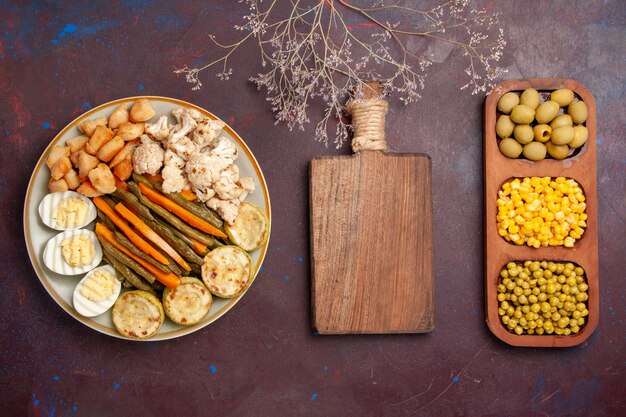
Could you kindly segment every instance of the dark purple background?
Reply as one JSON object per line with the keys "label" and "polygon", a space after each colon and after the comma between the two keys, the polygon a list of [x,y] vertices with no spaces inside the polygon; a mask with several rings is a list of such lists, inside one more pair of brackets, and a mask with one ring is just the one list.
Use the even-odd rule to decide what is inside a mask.
{"label": "dark purple background", "polygon": [[[506,78],[561,77],[577,79],[594,94],[598,108],[598,184],[601,302],[599,327],[586,343],[570,349],[513,348],[501,342],[486,328],[483,307],[483,246],[482,111],[484,96],[461,91],[466,63],[459,52],[432,46],[438,61],[432,67],[421,102],[406,108],[392,98],[387,131],[394,151],[428,153],[433,161],[436,288],[436,329],[432,334],[384,336],[316,336],[310,326],[310,290],[308,204],[308,165],[314,156],[349,153],[348,147],[337,150],[314,141],[312,129],[290,132],[283,125],[276,126],[264,97],[246,79],[260,70],[255,45],[248,45],[232,60],[236,71],[229,82],[221,82],[210,72],[202,73],[203,89],[195,91],[172,71],[177,67],[205,63],[216,53],[206,40],[210,32],[235,40],[232,25],[238,23],[245,7],[234,1],[115,1],[37,2],[3,1],[0,7],[0,151],[2,287],[0,337],[0,414],[8,416],[139,416],[210,415],[233,416],[400,416],[405,415],[462,416],[614,416],[626,414],[626,366],[624,313],[625,241],[625,144],[624,63],[626,48],[625,8],[623,1],[484,2],[479,5],[500,12],[508,43],[502,63],[509,71]],[[262,271],[244,299],[219,321],[194,334],[165,343],[133,343],[98,334],[70,317],[47,294],[31,267],[23,240],[22,209],[29,176],[42,151],[59,130],[85,110],[110,100],[140,94],[169,96],[193,102],[223,118],[244,138],[261,164],[269,186],[274,216],[271,243]]]}

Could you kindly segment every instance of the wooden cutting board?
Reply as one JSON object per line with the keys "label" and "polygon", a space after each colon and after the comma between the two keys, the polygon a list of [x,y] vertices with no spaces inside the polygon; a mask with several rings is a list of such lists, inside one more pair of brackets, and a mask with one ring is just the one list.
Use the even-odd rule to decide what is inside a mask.
{"label": "wooden cutting board", "polygon": [[[312,272],[312,303],[313,325],[320,334],[369,333],[416,333],[433,331],[434,327],[433,230],[432,225],[431,162],[427,155],[390,153],[382,151],[364,150],[350,156],[336,156],[315,158],[311,163],[310,176],[310,205]],[[377,95],[366,90],[364,100]]]}

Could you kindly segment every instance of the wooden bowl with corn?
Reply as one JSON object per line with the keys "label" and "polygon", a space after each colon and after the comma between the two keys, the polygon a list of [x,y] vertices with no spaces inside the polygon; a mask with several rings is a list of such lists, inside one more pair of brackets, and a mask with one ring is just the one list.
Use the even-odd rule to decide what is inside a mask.
{"label": "wooden bowl with corn", "polygon": [[[588,90],[574,80],[546,78],[542,79],[508,80],[498,85],[486,99],[484,126],[485,224],[485,298],[487,323],[491,331],[504,342],[516,346],[563,347],[578,345],[587,339],[597,326],[599,315],[598,244],[596,165],[596,112],[594,98]],[[566,89],[573,91],[579,101],[583,101],[589,111],[584,124],[588,133],[587,142],[564,159],[544,159],[535,161],[507,157],[500,151],[496,123],[499,116],[498,103],[503,95],[511,92],[519,94],[528,89],[535,89],[544,97],[557,90]]]}

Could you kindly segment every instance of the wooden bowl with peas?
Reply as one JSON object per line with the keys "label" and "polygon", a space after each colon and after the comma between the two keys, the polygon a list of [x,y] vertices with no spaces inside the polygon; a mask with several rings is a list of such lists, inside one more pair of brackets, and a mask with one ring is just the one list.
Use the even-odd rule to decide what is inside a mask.
{"label": "wooden bowl with peas", "polygon": [[578,345],[587,339],[597,327],[599,313],[598,242],[596,166],[596,111],[594,98],[589,91],[577,82],[569,79],[546,78],[540,79],[508,80],[498,85],[486,99],[484,126],[485,224],[485,297],[487,324],[496,336],[512,346],[565,347]]}

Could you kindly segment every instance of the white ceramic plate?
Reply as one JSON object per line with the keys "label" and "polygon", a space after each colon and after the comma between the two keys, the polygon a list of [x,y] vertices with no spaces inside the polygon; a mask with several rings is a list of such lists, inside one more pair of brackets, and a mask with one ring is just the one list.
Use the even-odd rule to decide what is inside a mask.
{"label": "white ceramic plate", "polygon": [[[81,115],[62,130],[48,146],[37,163],[29,183],[24,204],[24,233],[28,251],[31,262],[41,282],[52,298],[70,315],[85,325],[102,333],[124,339],[116,330],[111,319],[110,310],[99,316],[91,318],[83,317],[74,310],[72,303],[72,298],[75,287],[85,275],[65,276],[52,272],[43,264],[43,253],[46,242],[59,232],[44,225],[38,213],[38,207],[41,201],[48,192],[47,184],[51,173],[45,164],[49,151],[56,145],[63,145],[67,139],[80,135],[77,125],[85,119],[110,115],[116,107],[123,103],[131,103],[140,98],[148,98],[156,111],[155,119],[164,114],[170,115],[172,124],[176,122],[171,114],[172,110],[179,107],[195,108],[206,116],[217,119],[212,113],[190,103],[166,97],[144,96],[120,99],[101,105]],[[256,187],[255,191],[247,197],[246,201],[255,204],[265,211],[271,224],[271,207],[266,183],[261,170],[254,156],[243,140],[226,124],[223,134],[236,143],[239,151],[239,158],[235,161],[240,169],[240,176],[252,176]],[[223,299],[215,298],[211,309],[206,317],[199,323],[189,326],[180,326],[167,319],[157,334],[147,341],[166,340],[192,333],[206,326],[219,318],[234,306],[245,293],[238,297],[231,299]],[[254,266],[255,278],[266,254],[268,242],[263,247],[251,253]],[[92,230],[94,226],[93,222],[86,227]]]}

